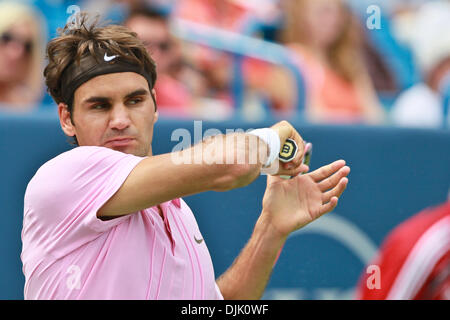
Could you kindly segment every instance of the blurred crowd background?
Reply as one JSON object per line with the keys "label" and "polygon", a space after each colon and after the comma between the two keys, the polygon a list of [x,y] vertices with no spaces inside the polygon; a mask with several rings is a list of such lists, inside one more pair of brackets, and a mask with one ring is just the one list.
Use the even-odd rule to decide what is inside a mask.
{"label": "blurred crowd background", "polygon": [[158,78],[156,86],[158,108],[162,117],[171,117],[220,121],[238,117],[250,122],[270,118],[299,118],[310,123],[383,125],[437,128],[447,127],[450,122],[448,109],[450,98],[450,1],[388,0],[125,0],[68,1],[62,0],[31,0],[27,1],[0,1],[0,112],[56,112],[55,105],[45,88],[42,72],[45,65],[45,44],[67,23],[72,23],[77,12],[86,11],[98,13],[106,22],[125,25],[136,32],[157,64]]}

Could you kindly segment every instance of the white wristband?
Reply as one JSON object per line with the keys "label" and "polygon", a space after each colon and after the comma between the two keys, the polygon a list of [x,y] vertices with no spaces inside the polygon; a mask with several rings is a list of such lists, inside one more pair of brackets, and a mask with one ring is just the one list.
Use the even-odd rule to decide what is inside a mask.
{"label": "white wristband", "polygon": [[269,155],[267,161],[264,165],[264,167],[269,167],[274,161],[278,159],[279,154],[281,146],[280,139],[276,131],[270,128],[264,128],[260,129],[256,129],[247,133],[258,137],[266,143],[269,149],[270,154]]}

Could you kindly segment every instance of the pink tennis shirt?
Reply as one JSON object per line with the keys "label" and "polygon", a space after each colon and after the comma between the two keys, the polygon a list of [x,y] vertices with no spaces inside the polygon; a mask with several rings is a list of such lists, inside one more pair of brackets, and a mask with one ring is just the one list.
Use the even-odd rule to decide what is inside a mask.
{"label": "pink tennis shirt", "polygon": [[192,212],[183,200],[176,199],[160,205],[164,218],[160,215],[157,206],[107,221],[97,218],[96,213],[109,198],[118,190],[132,170],[143,158],[101,147],[88,146],[75,148],[56,157],[44,164],[30,181],[25,194],[22,239],[23,246],[21,256],[25,278],[24,299],[223,299],[216,282],[211,258]]}

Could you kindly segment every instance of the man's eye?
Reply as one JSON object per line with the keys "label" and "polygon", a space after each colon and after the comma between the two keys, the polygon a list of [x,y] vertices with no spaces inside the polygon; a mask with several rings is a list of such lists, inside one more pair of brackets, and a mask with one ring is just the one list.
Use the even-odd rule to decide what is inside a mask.
{"label": "man's eye", "polygon": [[97,105],[93,105],[91,108],[94,110],[101,110],[106,108],[107,106],[104,104],[95,104]]}
{"label": "man's eye", "polygon": [[142,102],[142,99],[140,98],[134,98],[136,99],[132,99],[128,101],[129,104],[134,105],[138,104],[138,103]]}

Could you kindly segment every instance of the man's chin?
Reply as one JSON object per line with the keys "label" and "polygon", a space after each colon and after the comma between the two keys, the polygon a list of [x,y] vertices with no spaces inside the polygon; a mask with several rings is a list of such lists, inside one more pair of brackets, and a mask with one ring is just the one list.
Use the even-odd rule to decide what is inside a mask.
{"label": "man's chin", "polygon": [[113,150],[129,154],[134,154],[134,150],[133,150],[128,146],[113,146],[109,147],[106,147],[111,149]]}
{"label": "man's chin", "polygon": [[122,152],[128,154],[132,154],[132,155],[140,157],[144,157],[149,156],[149,150],[145,148],[132,146],[116,146],[112,147],[107,147],[109,148],[116,151]]}

